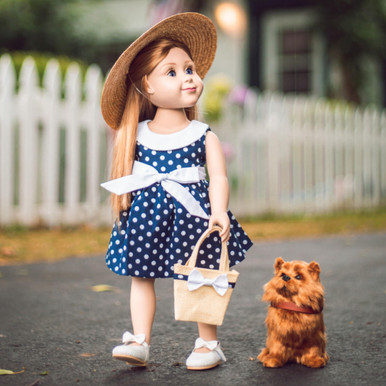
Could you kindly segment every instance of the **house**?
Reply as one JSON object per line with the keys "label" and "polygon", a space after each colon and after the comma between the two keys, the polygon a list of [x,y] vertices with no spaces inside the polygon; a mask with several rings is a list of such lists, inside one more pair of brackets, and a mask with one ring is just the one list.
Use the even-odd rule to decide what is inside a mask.
{"label": "house", "polygon": [[[326,40],[319,30],[314,27],[317,16],[313,0],[248,0],[245,5],[249,16],[248,63],[248,84],[262,90],[267,90],[288,93],[337,98],[343,97],[344,80],[342,75],[343,71],[338,62],[330,56]],[[367,70],[363,87],[359,90],[362,104],[386,105],[386,61],[368,59],[365,66]]]}
{"label": "house", "polygon": [[[339,99],[346,98],[344,69],[330,54],[325,37],[315,26],[317,15],[314,0],[229,0],[223,1],[209,0],[205,1],[197,0],[106,0],[74,3],[77,13],[82,15],[81,22],[73,26],[79,35],[93,35],[97,54],[96,60],[106,72],[125,48],[158,19],[180,12],[191,10],[200,12],[211,18],[216,25],[218,33],[218,46],[215,60],[206,78],[218,73],[225,74],[234,85],[244,84],[261,90]],[[386,62],[368,59],[365,66],[367,70],[363,84],[359,91],[361,104],[386,105]]]}

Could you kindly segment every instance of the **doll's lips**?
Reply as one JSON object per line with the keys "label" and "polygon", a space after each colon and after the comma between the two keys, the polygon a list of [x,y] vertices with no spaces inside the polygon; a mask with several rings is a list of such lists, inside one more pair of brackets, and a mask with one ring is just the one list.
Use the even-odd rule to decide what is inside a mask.
{"label": "doll's lips", "polygon": [[189,87],[191,88],[186,88],[182,90],[184,91],[191,92],[195,92],[196,91],[196,87]]}

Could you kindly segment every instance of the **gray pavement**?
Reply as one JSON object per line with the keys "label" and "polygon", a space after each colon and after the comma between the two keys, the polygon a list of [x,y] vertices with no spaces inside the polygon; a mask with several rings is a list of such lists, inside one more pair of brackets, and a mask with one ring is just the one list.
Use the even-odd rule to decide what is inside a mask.
{"label": "gray pavement", "polygon": [[[283,241],[255,244],[249,253],[247,260],[237,266],[240,276],[223,325],[218,332],[228,362],[216,369],[202,372],[189,372],[184,365],[184,360],[192,349],[196,334],[195,324],[174,321],[172,281],[167,279],[157,281],[158,308],[153,333],[150,364],[146,369],[130,368],[125,363],[111,360],[111,348],[120,342],[121,334],[130,327],[128,302],[130,279],[116,276],[106,269],[103,256],[77,259],[68,259],[59,262],[0,267],[0,368],[16,371],[26,368],[23,374],[0,376],[0,385],[148,385],[157,383],[165,385],[385,385],[386,375],[386,233],[290,241]],[[328,336],[327,350],[331,360],[324,369],[310,369],[293,363],[280,369],[266,369],[254,359],[265,343],[266,332],[264,322],[267,306],[260,301],[263,284],[272,277],[274,259],[279,255],[288,260],[297,259],[318,261],[322,269],[321,279],[326,291],[326,305],[324,315]],[[111,292],[93,292],[91,286],[106,283],[116,289]]]}

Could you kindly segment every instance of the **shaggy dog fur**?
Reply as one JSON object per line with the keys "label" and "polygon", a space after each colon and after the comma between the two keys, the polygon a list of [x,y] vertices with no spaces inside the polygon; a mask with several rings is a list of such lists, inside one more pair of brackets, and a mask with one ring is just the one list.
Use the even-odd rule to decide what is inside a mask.
{"label": "shaggy dog fur", "polygon": [[262,300],[271,303],[266,319],[267,333],[266,347],[262,351],[258,357],[265,367],[281,367],[288,362],[295,362],[309,367],[316,368],[324,367],[329,358],[326,352],[326,336],[323,318],[324,290],[319,277],[321,271],[318,263],[314,262],[308,263],[301,261],[294,261],[286,262],[280,257],[275,260],[275,275],[264,287],[265,291]]}

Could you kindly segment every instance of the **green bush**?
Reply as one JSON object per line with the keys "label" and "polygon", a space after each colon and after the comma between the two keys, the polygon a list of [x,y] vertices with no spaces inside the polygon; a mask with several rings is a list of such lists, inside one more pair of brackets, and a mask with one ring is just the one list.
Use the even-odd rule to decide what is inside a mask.
{"label": "green bush", "polygon": [[17,81],[19,78],[21,68],[24,61],[27,57],[31,57],[34,61],[36,65],[38,76],[40,86],[42,86],[44,73],[49,60],[54,59],[58,61],[62,79],[62,83],[63,82],[66,72],[69,66],[73,63],[78,64],[81,72],[82,77],[83,81],[88,68],[87,64],[79,60],[70,58],[65,56],[56,56],[44,54],[44,53],[30,51],[15,51],[7,53],[10,55],[13,62],[16,73]]}

